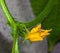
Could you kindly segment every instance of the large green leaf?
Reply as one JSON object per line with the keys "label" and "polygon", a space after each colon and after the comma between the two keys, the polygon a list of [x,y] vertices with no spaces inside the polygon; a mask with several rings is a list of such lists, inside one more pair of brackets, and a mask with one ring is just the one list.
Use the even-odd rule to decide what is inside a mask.
{"label": "large green leaf", "polygon": [[[50,50],[52,50],[58,40],[60,40],[60,0],[53,0],[54,2],[54,4],[51,11],[50,12],[42,22],[43,28],[46,29],[52,29],[51,35],[48,36],[49,49]],[[49,0],[31,0],[31,4],[34,14],[37,16],[43,11],[48,1]]]}
{"label": "large green leaf", "polygon": [[35,12],[34,13],[36,16],[39,15],[40,12],[42,12],[46,5],[48,1],[49,0],[31,0],[31,5],[33,9],[31,9]]}
{"label": "large green leaf", "polygon": [[47,17],[43,22],[43,28],[52,28],[53,29],[51,34],[48,38],[49,46],[50,44],[50,49],[48,50],[52,50],[58,40],[60,40],[60,8],[59,4],[60,6],[59,2],[60,4],[59,0],[57,0],[52,10]]}

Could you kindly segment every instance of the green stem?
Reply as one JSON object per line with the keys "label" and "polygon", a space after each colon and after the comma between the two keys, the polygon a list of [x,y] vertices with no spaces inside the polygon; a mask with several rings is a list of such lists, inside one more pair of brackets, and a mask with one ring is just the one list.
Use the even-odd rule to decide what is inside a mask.
{"label": "green stem", "polygon": [[49,1],[45,8],[39,15],[40,16],[35,17],[37,18],[32,21],[27,23],[26,26],[29,27],[30,27],[34,25],[42,22],[47,16],[51,11],[53,6],[55,2],[54,0],[49,0]]}
{"label": "green stem", "polygon": [[49,43],[48,41],[48,53],[51,53],[53,50],[56,43],[50,41]]}
{"label": "green stem", "polygon": [[0,3],[0,5],[1,5],[1,4]]}
{"label": "green stem", "polygon": [[13,39],[13,44],[12,53],[19,53],[18,43],[18,39],[19,37],[17,35],[17,29],[16,24],[13,29],[12,27],[12,31],[13,35],[12,33],[13,37],[12,35]]}
{"label": "green stem", "polygon": [[18,44],[18,38],[14,38],[13,46],[12,51],[12,53],[19,53]]}
{"label": "green stem", "polygon": [[13,17],[8,9],[7,5],[6,4],[5,0],[0,0],[0,3],[4,13],[6,16],[6,17],[8,20],[11,26],[13,26],[15,23]]}

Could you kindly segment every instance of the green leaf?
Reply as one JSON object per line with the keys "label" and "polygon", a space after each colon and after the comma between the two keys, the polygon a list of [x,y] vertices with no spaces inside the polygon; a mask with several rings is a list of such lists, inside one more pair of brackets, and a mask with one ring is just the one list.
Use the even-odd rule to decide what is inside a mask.
{"label": "green leaf", "polygon": [[[48,14],[45,19],[41,22],[43,26],[41,27],[45,29],[52,29],[51,35],[48,36],[49,50],[52,51],[53,48],[58,40],[60,40],[60,0],[53,0],[54,2],[53,2],[54,4],[51,11]],[[31,5],[32,5],[32,8],[35,15],[38,16],[44,9],[46,5],[46,3],[48,2],[47,0],[37,0],[36,2],[35,0],[31,0]],[[52,3],[51,3],[52,6]],[[50,0],[49,1],[50,1]],[[47,9],[48,10],[48,9]],[[40,18],[41,18],[41,17]],[[43,17],[42,17],[43,18]]]}
{"label": "green leaf", "polygon": [[32,8],[33,11],[36,16],[40,14],[43,10],[47,4],[48,2],[48,0],[36,0],[38,1],[34,0],[30,0]]}
{"label": "green leaf", "polygon": [[51,51],[54,47],[57,41],[60,40],[60,8],[59,4],[60,6],[60,1],[58,0],[57,0],[52,10],[45,20],[42,22],[43,26],[43,28],[52,28],[53,29],[51,34],[48,38],[49,46],[50,46],[49,51]]}
{"label": "green leaf", "polygon": [[[49,0],[47,4],[41,13],[39,13],[38,17],[37,15],[35,19],[27,23],[27,26],[30,27],[39,23],[40,23],[45,19],[52,9],[53,6],[56,1],[52,0]],[[34,7],[34,9],[35,9],[35,8]]]}

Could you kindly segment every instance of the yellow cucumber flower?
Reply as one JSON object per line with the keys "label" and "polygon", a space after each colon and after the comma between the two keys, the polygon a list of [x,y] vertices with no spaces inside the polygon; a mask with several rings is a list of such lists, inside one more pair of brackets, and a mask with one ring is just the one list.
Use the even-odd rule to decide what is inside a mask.
{"label": "yellow cucumber flower", "polygon": [[45,30],[41,29],[41,24],[38,25],[34,28],[26,35],[25,39],[28,39],[32,42],[38,41],[42,41],[42,40],[51,33],[48,33],[52,30],[51,29],[49,30]]}

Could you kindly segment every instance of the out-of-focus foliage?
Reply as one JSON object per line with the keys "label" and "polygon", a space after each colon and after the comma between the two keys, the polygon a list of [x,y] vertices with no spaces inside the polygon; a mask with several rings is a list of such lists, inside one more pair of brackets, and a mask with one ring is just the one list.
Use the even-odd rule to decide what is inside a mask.
{"label": "out-of-focus foliage", "polygon": [[33,9],[32,9],[34,13],[36,16],[40,14],[40,12],[42,12],[46,5],[48,1],[49,0],[29,0],[31,1],[31,5]]}
{"label": "out-of-focus foliage", "polygon": [[[52,31],[50,36],[48,36],[49,50],[52,50],[57,41],[60,40],[60,0],[53,0],[54,2],[53,1],[54,4],[51,11],[50,12],[42,22],[43,28],[45,29],[47,29],[45,28],[50,29],[51,27]],[[42,12],[49,1],[50,0],[30,0],[31,2],[32,9],[35,15],[37,16]],[[52,6],[52,3],[51,4]]]}

